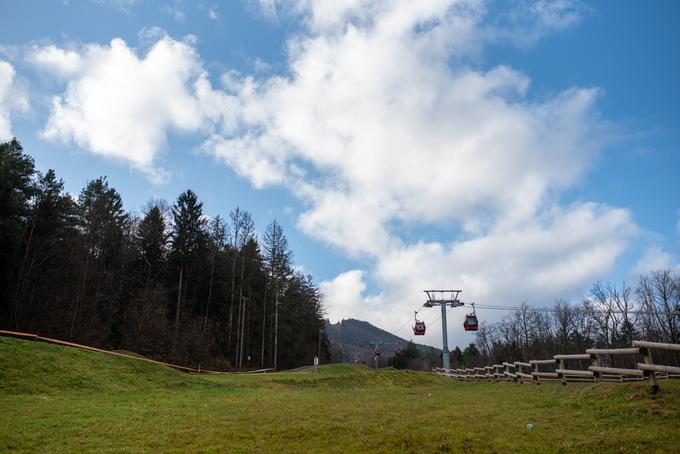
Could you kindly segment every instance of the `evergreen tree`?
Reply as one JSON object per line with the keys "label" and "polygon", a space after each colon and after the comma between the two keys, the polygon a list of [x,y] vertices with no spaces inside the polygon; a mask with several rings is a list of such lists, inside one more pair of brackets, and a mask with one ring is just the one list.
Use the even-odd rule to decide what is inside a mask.
{"label": "evergreen tree", "polygon": [[178,287],[175,311],[174,334],[174,343],[176,343],[179,325],[182,299],[184,281],[185,267],[189,264],[191,256],[201,248],[205,239],[204,222],[202,208],[203,204],[199,202],[195,193],[191,190],[187,190],[179,196],[172,210],[173,218],[172,249],[171,253],[177,263],[178,269]]}
{"label": "evergreen tree", "polygon": [[459,347],[457,345],[451,353],[451,359],[452,367],[455,368],[460,368],[464,366],[464,361],[463,354]]}
{"label": "evergreen tree", "polygon": [[[225,368],[264,364],[266,356],[280,368],[310,363],[321,347],[321,357],[328,357],[328,344],[323,329],[321,297],[311,278],[292,272],[292,255],[280,225],[274,221],[267,230],[264,258],[254,234],[254,224],[249,212],[238,207],[230,213],[229,226],[217,215],[206,228],[201,204],[190,190],[180,195],[172,210],[172,227],[168,226],[169,211],[162,201],[152,201],[138,220],[125,211],[121,196],[104,177],[88,182],[75,202],[52,170],[40,175],[17,141],[0,144],[0,284],[0,328],[16,329],[104,348],[136,351],[150,357],[178,363]],[[273,310],[268,310],[268,296],[273,302]]]}
{"label": "evergreen tree", "polygon": [[106,339],[119,338],[119,326],[121,314],[121,298],[126,281],[121,274],[127,264],[126,252],[131,226],[129,215],[125,212],[120,194],[108,184],[106,177],[101,177],[89,182],[81,192],[78,201],[79,219],[83,238],[81,249],[82,262],[78,289],[73,305],[69,337],[73,338],[76,333],[75,329],[82,314],[89,322],[79,326],[79,337],[84,340],[99,337],[98,331],[106,331]]}
{"label": "evergreen tree", "polygon": [[477,367],[480,360],[480,353],[478,349],[474,343],[470,343],[463,352],[463,360],[466,367]]}
{"label": "evergreen tree", "polygon": [[141,269],[144,270],[147,281],[157,278],[162,271],[166,256],[169,236],[163,211],[162,204],[155,203],[150,205],[143,218],[138,224],[135,239],[137,244],[139,257],[138,259]]}
{"label": "evergreen tree", "polygon": [[15,274],[14,264],[17,256],[20,252],[29,213],[29,202],[35,191],[32,180],[34,173],[34,163],[32,158],[24,154],[22,146],[15,138],[8,142],[0,144],[0,288],[0,319],[9,322],[9,313],[10,289],[14,288],[13,282]]}
{"label": "evergreen tree", "polygon": [[[32,201],[26,234],[23,244],[23,252],[19,263],[13,298],[14,312],[14,323],[16,328],[22,317],[20,313],[30,289],[34,295],[42,293],[38,288],[45,289],[45,294],[50,294],[53,301],[60,293],[56,290],[63,285],[64,277],[63,272],[68,270],[64,262],[66,251],[63,245],[67,242],[71,243],[76,234],[77,206],[70,196],[63,192],[63,181],[57,179],[54,171],[50,169],[45,175],[38,174],[38,180],[35,186],[35,195]],[[50,300],[46,298],[46,303],[40,307],[32,307],[34,313],[43,314]],[[54,269],[62,269],[61,277],[54,274]],[[54,275],[55,281],[50,280]]]}
{"label": "evergreen tree", "polygon": [[420,352],[418,350],[416,345],[413,341],[409,341],[405,347],[400,350],[399,354],[389,358],[388,362],[388,366],[396,367],[394,368],[399,369],[404,369],[408,367],[409,361],[416,359],[420,356]]}

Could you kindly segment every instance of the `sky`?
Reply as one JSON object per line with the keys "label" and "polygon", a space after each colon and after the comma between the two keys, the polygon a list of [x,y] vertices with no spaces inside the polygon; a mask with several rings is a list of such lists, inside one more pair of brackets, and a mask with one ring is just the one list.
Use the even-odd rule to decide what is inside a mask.
{"label": "sky", "polygon": [[[478,0],[326,0],[158,1],[140,0],[0,1],[0,141],[16,136],[42,172],[53,167],[74,196],[88,181],[104,174],[122,195],[128,210],[139,213],[151,197],[173,201],[188,187],[198,194],[207,215],[226,215],[237,205],[250,211],[260,233],[273,218],[282,223],[299,269],[312,275],[322,291],[327,315],[332,321],[358,317],[408,339],[414,310],[430,325],[421,343],[440,344],[439,310],[421,308],[428,288],[461,289],[461,300],[480,304],[550,306],[559,297],[578,304],[596,281],[634,284],[640,274],[664,268],[680,270],[680,27],[680,3],[668,0],[650,2],[553,0],[489,2]],[[465,345],[475,338],[461,329],[465,308],[449,312],[450,345]],[[504,312],[479,310],[481,322],[496,321]]]}

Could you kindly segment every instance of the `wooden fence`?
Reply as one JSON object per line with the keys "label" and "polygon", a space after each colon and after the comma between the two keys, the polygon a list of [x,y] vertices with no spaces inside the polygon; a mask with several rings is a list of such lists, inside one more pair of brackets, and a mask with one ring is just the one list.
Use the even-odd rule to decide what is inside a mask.
{"label": "wooden fence", "polygon": [[[652,350],[659,350],[680,352],[680,344],[673,344],[633,340],[631,348],[601,349],[597,348],[589,349],[583,354],[559,354],[550,359],[532,360],[528,362],[506,362],[489,366],[463,369],[449,369],[435,368],[432,373],[461,380],[509,381],[524,383],[539,384],[543,381],[558,381],[565,385],[568,381],[581,382],[615,381],[619,382],[648,380],[654,393],[659,390],[657,379],[680,378],[680,367],[657,364],[653,363]],[[635,362],[635,368],[610,367],[602,359],[627,355],[635,355],[642,358],[644,362]],[[574,361],[585,361],[591,362],[587,369],[579,369],[573,368]]]}

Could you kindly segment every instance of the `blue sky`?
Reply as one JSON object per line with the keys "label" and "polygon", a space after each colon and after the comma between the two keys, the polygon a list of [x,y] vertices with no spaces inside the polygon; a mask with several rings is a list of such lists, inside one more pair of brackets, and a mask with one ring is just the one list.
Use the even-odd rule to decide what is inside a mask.
{"label": "blue sky", "polygon": [[[251,211],[260,231],[275,217],[283,224],[298,263],[322,285],[330,318],[360,317],[395,331],[422,302],[421,290],[428,287],[461,287],[464,300],[513,305],[525,300],[534,306],[550,305],[558,296],[578,301],[596,280],[631,281],[640,273],[662,267],[678,268],[680,252],[680,132],[680,31],[678,2],[578,2],[573,0],[496,2],[440,0],[425,2],[263,0],[220,2],[75,0],[68,2],[3,2],[0,35],[0,135],[17,136],[42,170],[53,168],[75,195],[88,180],[104,174],[122,194],[128,209],[139,211],[151,196],[173,201],[185,188],[192,188],[204,202],[206,214],[226,216],[237,204]],[[454,344],[469,341],[470,336],[451,328]]]}

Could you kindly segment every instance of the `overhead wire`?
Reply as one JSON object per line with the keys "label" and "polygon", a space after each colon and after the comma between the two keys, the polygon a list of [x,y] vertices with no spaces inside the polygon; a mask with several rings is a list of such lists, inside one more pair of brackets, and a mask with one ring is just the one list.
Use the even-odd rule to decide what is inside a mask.
{"label": "overhead wire", "polygon": [[[413,320],[409,317],[396,331],[394,331],[395,334],[405,327],[408,323],[412,321]],[[417,316],[417,312],[419,311],[414,311],[416,314]]]}
{"label": "overhead wire", "polygon": [[[528,312],[548,312],[555,313],[560,310],[553,308],[539,308],[527,306],[506,306],[475,303],[475,308],[506,311],[522,311],[524,310]],[[589,312],[599,313],[618,314],[649,315],[654,315],[654,312],[652,312],[641,310],[631,310],[627,311],[617,310],[606,310],[588,309]],[[469,303],[465,303],[464,306],[471,307],[473,306]],[[673,312],[673,314],[678,314],[678,312]]]}
{"label": "overhead wire", "polygon": [[[426,321],[426,325],[430,325],[431,326],[433,325],[440,320],[441,320],[441,316],[440,314],[437,318],[429,321]],[[406,322],[401,325],[398,329],[394,331],[394,334],[398,333],[398,332],[406,326],[406,324],[413,320],[409,318]],[[447,315],[451,310],[455,307],[449,307],[447,310]],[[420,311],[413,311],[417,313]]]}
{"label": "overhead wire", "polygon": [[[559,311],[554,308],[523,306],[506,306],[490,304],[483,304],[475,303],[474,308],[481,309],[505,311],[523,311],[532,312],[555,313]],[[625,314],[623,313],[634,315],[654,315],[654,312],[639,310],[622,311],[620,310],[602,310],[590,309],[587,311],[602,314]],[[395,330],[394,334],[398,333],[413,320],[410,316],[406,321]],[[427,321],[426,324],[432,325],[442,319],[440,314],[436,319]],[[473,307],[471,303],[464,303],[463,307]],[[672,312],[673,315],[680,315],[680,312]],[[451,311],[455,307],[450,307],[447,311],[447,313]],[[417,317],[417,315],[420,311],[414,311]]]}

